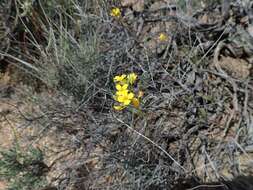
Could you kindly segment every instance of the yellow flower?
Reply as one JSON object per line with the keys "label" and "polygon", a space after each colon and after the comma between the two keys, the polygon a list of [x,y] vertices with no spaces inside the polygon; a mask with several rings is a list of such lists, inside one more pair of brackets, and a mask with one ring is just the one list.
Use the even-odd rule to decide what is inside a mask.
{"label": "yellow flower", "polygon": [[123,75],[119,75],[114,77],[114,82],[124,82],[124,80],[126,77],[126,76],[124,73]]}
{"label": "yellow flower", "polygon": [[118,111],[123,110],[125,107],[126,106],[120,105],[114,105],[114,109]]}
{"label": "yellow flower", "polygon": [[127,77],[128,81],[130,84],[134,84],[135,80],[136,82],[137,76],[135,73],[130,73]]}
{"label": "yellow flower", "polygon": [[115,86],[116,88],[116,92],[114,96],[113,97],[116,102],[118,102],[112,107],[116,110],[122,110],[127,107],[127,106],[132,105],[133,107],[138,109],[140,106],[140,99],[143,95],[143,92],[141,91],[137,92],[139,93],[135,95],[133,91],[133,85],[137,79],[137,75],[135,73],[131,73],[127,75],[124,74],[120,75],[114,77]]}
{"label": "yellow flower", "polygon": [[116,95],[117,97],[120,96],[124,95],[124,94],[128,93],[128,90],[122,90],[120,91],[116,91]]}
{"label": "yellow flower", "polygon": [[159,38],[160,41],[165,41],[169,38],[168,37],[166,34],[162,33],[160,33]]}
{"label": "yellow flower", "polygon": [[135,108],[139,108],[140,104],[140,103],[139,99],[135,98],[133,98],[132,101],[132,103]]}
{"label": "yellow flower", "polygon": [[127,91],[128,85],[129,84],[122,84],[124,85],[117,84],[116,87],[117,90],[120,91]]}
{"label": "yellow flower", "polygon": [[116,8],[112,8],[110,15],[114,17],[120,18],[119,17],[121,16],[121,12],[119,8],[115,7]]}
{"label": "yellow flower", "polygon": [[123,94],[117,97],[117,101],[121,103],[125,106],[129,105],[134,97],[134,94],[132,92],[128,93],[127,91],[122,91],[125,93],[121,93]]}

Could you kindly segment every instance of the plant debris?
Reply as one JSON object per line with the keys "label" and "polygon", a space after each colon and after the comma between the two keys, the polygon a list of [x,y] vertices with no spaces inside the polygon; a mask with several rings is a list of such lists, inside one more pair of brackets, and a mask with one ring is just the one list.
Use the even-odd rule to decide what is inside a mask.
{"label": "plant debris", "polygon": [[[24,12],[24,2],[4,1],[0,3],[1,11],[7,11],[5,17],[0,17],[0,37],[1,41],[0,56],[0,100],[0,126],[12,126],[23,140],[22,145],[35,144],[44,154],[44,162],[48,166],[46,187],[74,190],[89,189],[170,189],[182,178],[194,178],[200,182],[216,181],[222,178],[231,178],[241,175],[252,175],[253,131],[253,3],[246,0],[201,1],[201,5],[195,0],[188,4],[181,0],[175,1],[124,0],[120,1],[76,1],[29,1]],[[117,99],[120,103],[125,103],[126,109],[114,111],[115,75],[119,78],[124,73],[134,73],[134,83],[130,85],[134,95],[141,93],[141,101],[138,100],[138,111],[130,108],[132,96],[125,100]],[[121,86],[117,86],[118,94],[129,92]],[[8,129],[0,129],[0,134]],[[7,136],[11,140],[16,138]]]}

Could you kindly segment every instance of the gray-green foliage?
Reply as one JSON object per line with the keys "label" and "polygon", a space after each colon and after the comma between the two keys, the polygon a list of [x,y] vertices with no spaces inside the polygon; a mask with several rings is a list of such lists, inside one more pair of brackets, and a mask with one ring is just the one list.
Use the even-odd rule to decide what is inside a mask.
{"label": "gray-green foliage", "polygon": [[[97,46],[98,46],[99,37],[96,34],[96,29],[94,26],[94,20],[90,18],[88,12],[85,17],[76,16],[76,18],[70,15],[80,15],[82,14],[77,4],[63,4],[69,9],[67,10],[57,9],[57,19],[51,20],[49,28],[47,31],[47,45],[46,50],[41,54],[44,54],[43,61],[39,65],[41,78],[50,86],[66,92],[78,98],[82,97],[89,85],[89,82],[93,80],[93,74],[98,66],[98,61],[99,55]],[[50,10],[47,15],[50,19]],[[73,13],[69,14],[70,9]]]}
{"label": "gray-green foliage", "polygon": [[82,95],[88,86],[90,81],[92,80],[93,74],[96,69],[97,65],[96,64],[98,57],[96,50],[96,42],[95,38],[91,36],[91,38],[82,40],[77,44],[73,44],[68,40],[66,40],[62,48],[64,49],[60,56],[59,77],[59,87],[62,88],[68,92],[71,92],[73,95],[78,97]]}
{"label": "gray-green foliage", "polygon": [[14,146],[9,149],[4,151],[0,151],[0,178],[8,182],[8,190],[24,190],[37,189],[45,185],[46,181],[43,175],[45,171],[46,173],[47,167],[43,161],[43,156],[42,152],[38,149],[31,147],[26,151],[22,151],[18,146]]}

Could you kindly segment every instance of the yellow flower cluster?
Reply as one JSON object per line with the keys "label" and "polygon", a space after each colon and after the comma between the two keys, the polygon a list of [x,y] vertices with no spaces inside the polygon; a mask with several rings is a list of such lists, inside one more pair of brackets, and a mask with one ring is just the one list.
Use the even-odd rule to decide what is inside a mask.
{"label": "yellow flower cluster", "polygon": [[138,96],[136,98],[133,90],[133,85],[135,82],[137,78],[137,76],[135,73],[131,73],[127,75],[125,74],[119,75],[114,77],[114,81],[116,89],[117,90],[115,96],[114,94],[114,98],[117,102],[117,104],[113,106],[115,110],[122,110],[127,107],[127,106],[132,105],[136,108],[139,108],[140,102],[140,98],[143,94],[143,92],[139,92]]}
{"label": "yellow flower cluster", "polygon": [[116,7],[111,9],[111,14],[109,14],[113,17],[119,18],[121,16],[121,12],[119,8]]}
{"label": "yellow flower cluster", "polygon": [[158,39],[159,37],[159,40],[163,42],[166,41],[167,41],[168,37],[165,33],[160,33]]}
{"label": "yellow flower cluster", "polygon": [[[113,9],[112,7],[110,14],[112,17],[119,18],[121,17],[121,12],[120,8],[116,7],[114,7]],[[161,42],[165,42],[168,41],[169,37],[168,35],[164,33],[160,33],[157,37],[159,38],[157,39]]]}

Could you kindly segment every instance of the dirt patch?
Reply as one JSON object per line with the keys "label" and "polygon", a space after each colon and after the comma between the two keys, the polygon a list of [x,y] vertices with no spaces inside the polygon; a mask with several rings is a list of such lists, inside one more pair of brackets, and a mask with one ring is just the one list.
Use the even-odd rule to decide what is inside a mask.
{"label": "dirt patch", "polygon": [[0,190],[6,190],[6,183],[0,181]]}
{"label": "dirt patch", "polygon": [[[12,119],[8,117],[12,114],[12,110],[13,111],[9,105],[4,103],[0,103],[0,146],[1,150],[8,150],[13,144],[15,137],[14,133],[16,127],[16,123],[14,123]],[[0,180],[0,190],[4,190],[8,187],[6,187],[6,183]],[[12,100],[9,100],[9,104],[11,101]],[[14,118],[16,116],[15,114]]]}

